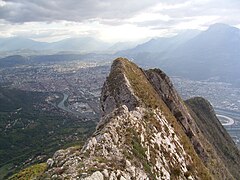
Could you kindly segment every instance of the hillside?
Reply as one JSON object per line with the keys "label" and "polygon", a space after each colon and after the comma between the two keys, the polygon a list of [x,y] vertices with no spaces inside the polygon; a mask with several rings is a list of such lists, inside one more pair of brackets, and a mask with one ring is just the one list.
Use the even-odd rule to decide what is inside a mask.
{"label": "hillside", "polygon": [[121,52],[122,53],[127,55],[129,54],[144,53],[163,53],[170,50],[174,50],[179,46],[190,40],[198,35],[202,31],[194,30],[188,30],[184,32],[172,37],[164,37],[154,38],[146,42],[135,47]]}
{"label": "hillside", "polygon": [[167,38],[160,38],[149,41],[132,49],[123,52],[119,52],[119,55],[134,59],[136,63],[152,67],[160,67],[170,75],[175,76],[179,76],[195,80],[214,79],[220,81],[234,83],[235,85],[239,85],[240,79],[239,80],[240,75],[238,70],[240,67],[240,60],[239,62],[240,54],[240,29],[224,24],[213,24],[206,30],[199,33],[185,34],[185,36],[178,35],[178,36]]}
{"label": "hillside", "polygon": [[46,161],[54,152],[60,148],[64,148],[75,145],[81,145],[93,131],[96,123],[92,121],[84,122],[80,119],[66,114],[45,101],[45,100],[51,93],[30,92],[0,87],[0,166],[0,179],[4,179],[23,168],[35,163]]}
{"label": "hillside", "polygon": [[[204,125],[200,126],[198,121],[202,119],[197,112],[187,107],[174,88],[168,77],[160,69],[154,69],[145,71],[138,67],[133,63],[123,58],[118,58],[113,62],[111,71],[102,89],[101,102],[102,117],[93,135],[85,144],[82,149],[76,149],[72,148],[57,151],[52,158],[47,161],[48,167],[46,171],[38,178],[43,179],[100,179],[198,179],[237,179],[240,165],[239,156],[239,152],[236,147],[232,142],[229,143],[227,152],[222,148],[218,148],[224,145],[224,141],[219,140],[217,144],[213,144],[211,138],[207,138],[205,132],[211,132],[210,126]],[[217,119],[213,119],[212,123],[215,127],[215,133],[211,135],[216,138],[220,132],[225,138],[229,137],[220,124]],[[235,163],[235,166],[227,167],[228,163]],[[227,155],[228,151],[232,153],[232,159]],[[204,113],[210,113],[207,107]]]}
{"label": "hillside", "polygon": [[[192,110],[191,112],[198,126],[202,132],[204,136],[214,147],[218,155],[219,156],[220,156],[224,163],[226,167],[228,167],[229,171],[236,177],[240,177],[239,165],[240,159],[240,155],[239,151],[236,147],[232,139],[229,135],[226,130],[221,124],[217,118],[215,114],[214,110],[210,103],[206,100],[200,97],[195,97],[197,98],[192,98],[186,101],[187,106]],[[207,127],[209,128],[204,128]]]}

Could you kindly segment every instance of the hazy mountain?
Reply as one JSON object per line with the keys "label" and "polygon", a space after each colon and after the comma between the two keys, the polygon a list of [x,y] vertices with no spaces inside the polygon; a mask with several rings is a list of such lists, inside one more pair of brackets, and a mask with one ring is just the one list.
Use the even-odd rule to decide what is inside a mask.
{"label": "hazy mountain", "polygon": [[240,69],[240,30],[234,27],[222,24],[216,24],[209,27],[209,29],[201,33],[201,34],[180,46],[173,52],[170,51],[166,57],[169,63],[165,64],[167,69],[176,72],[176,75],[181,75],[190,76],[197,79],[205,79],[213,77],[218,78],[222,80],[239,80],[240,74],[239,67]]}
{"label": "hazy mountain", "polygon": [[110,47],[110,44],[104,42],[96,39],[94,38],[87,37],[83,37],[81,38],[70,38],[62,40],[57,42],[51,43],[49,47],[50,49],[66,51],[74,51],[87,52],[104,51]]}
{"label": "hazy mountain", "polygon": [[240,29],[223,24],[214,24],[204,31],[194,36],[185,36],[188,38],[179,38],[181,35],[170,38],[160,38],[157,40],[152,40],[133,49],[118,54],[135,59],[138,63],[150,66],[158,66],[162,68],[171,75],[175,75],[193,79],[206,79],[213,78],[225,81],[232,82],[236,84],[240,83],[240,60]]}
{"label": "hazy mountain", "polygon": [[29,62],[29,58],[23,56],[17,55],[12,55],[14,56],[10,56],[0,59],[0,67],[12,67],[20,65],[28,64]]}
{"label": "hazy mountain", "polygon": [[42,50],[47,48],[49,44],[49,43],[44,42],[40,42],[25,38],[19,37],[11,37],[9,38],[1,38],[0,41],[0,51],[11,51],[27,49],[36,50]]}
{"label": "hazy mountain", "polygon": [[[144,70],[138,67],[133,63],[123,58],[118,58],[113,63],[111,71],[102,88],[101,103],[102,117],[97,127],[95,132],[87,141],[82,149],[72,147],[65,150],[58,150],[47,162],[47,168],[40,171],[39,179],[80,179],[91,180],[96,179],[100,180],[109,179],[215,179],[221,180],[228,179],[238,179],[240,175],[239,169],[240,163],[240,153],[231,138],[216,117],[212,107],[205,99],[199,98],[192,99],[187,102],[188,108],[176,91],[167,75],[158,69]],[[14,175],[15,179],[17,179],[18,175]]]}
{"label": "hazy mountain", "polygon": [[174,49],[180,45],[193,38],[199,34],[201,32],[197,30],[188,30],[184,32],[172,37],[166,37],[154,38],[150,40],[145,43],[139,45],[134,48],[127,50],[121,53],[131,54],[140,53],[158,53],[162,52],[169,51],[169,49]]}
{"label": "hazy mountain", "polygon": [[116,43],[109,48],[108,51],[113,52],[123,51],[124,50],[131,49],[135,47],[140,43],[137,42],[118,42]]}
{"label": "hazy mountain", "polygon": [[24,50],[53,51],[75,51],[85,53],[101,51],[104,51],[108,49],[111,45],[102,41],[90,37],[74,38],[70,38],[55,42],[49,43],[44,42],[40,42],[25,38],[19,37],[12,37],[10,38],[4,38],[0,39],[0,51],[9,51]]}

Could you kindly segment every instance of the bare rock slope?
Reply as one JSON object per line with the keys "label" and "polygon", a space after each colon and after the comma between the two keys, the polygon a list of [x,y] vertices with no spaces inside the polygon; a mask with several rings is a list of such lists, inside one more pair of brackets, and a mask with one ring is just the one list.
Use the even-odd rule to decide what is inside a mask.
{"label": "bare rock slope", "polygon": [[[200,129],[199,124],[195,119],[202,120],[190,108],[186,106],[174,88],[168,77],[161,71],[157,69],[145,71],[138,67],[133,63],[126,59],[122,58],[118,58],[113,63],[110,74],[105,83],[102,90],[101,103],[102,117],[97,127],[95,133],[91,136],[82,149],[72,148],[57,151],[52,158],[48,160],[48,168],[45,173],[39,179],[83,179],[88,180],[121,179],[121,180],[136,179],[237,179],[239,174],[237,172],[240,164],[239,159],[239,152],[232,143],[230,148],[234,150],[234,155],[232,160],[227,161],[227,153],[223,152],[222,148],[217,148],[222,143],[212,144],[211,139],[206,137],[206,130]],[[234,166],[228,167],[226,162],[230,163],[235,162]],[[216,122],[216,126],[222,128],[220,123]],[[207,130],[207,126],[200,127]]]}

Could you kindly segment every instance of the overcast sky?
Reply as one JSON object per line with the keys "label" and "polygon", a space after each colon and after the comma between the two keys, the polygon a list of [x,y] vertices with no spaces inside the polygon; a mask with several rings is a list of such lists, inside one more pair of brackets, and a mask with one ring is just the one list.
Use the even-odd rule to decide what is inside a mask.
{"label": "overcast sky", "polygon": [[197,29],[204,30],[210,25],[216,23],[225,23],[233,26],[240,27],[240,0],[0,0],[0,37],[21,36],[43,41],[54,41],[68,37],[91,36],[107,41],[131,41],[160,36],[169,36],[187,29]]}

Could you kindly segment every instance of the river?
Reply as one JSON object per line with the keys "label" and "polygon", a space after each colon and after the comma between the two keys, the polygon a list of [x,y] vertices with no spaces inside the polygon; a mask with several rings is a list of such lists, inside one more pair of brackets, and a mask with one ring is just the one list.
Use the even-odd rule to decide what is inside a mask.
{"label": "river", "polygon": [[67,108],[64,104],[67,99],[68,99],[69,95],[68,95],[64,93],[63,94],[63,100],[62,98],[61,102],[58,103],[57,107],[65,111],[72,113],[72,111]]}

